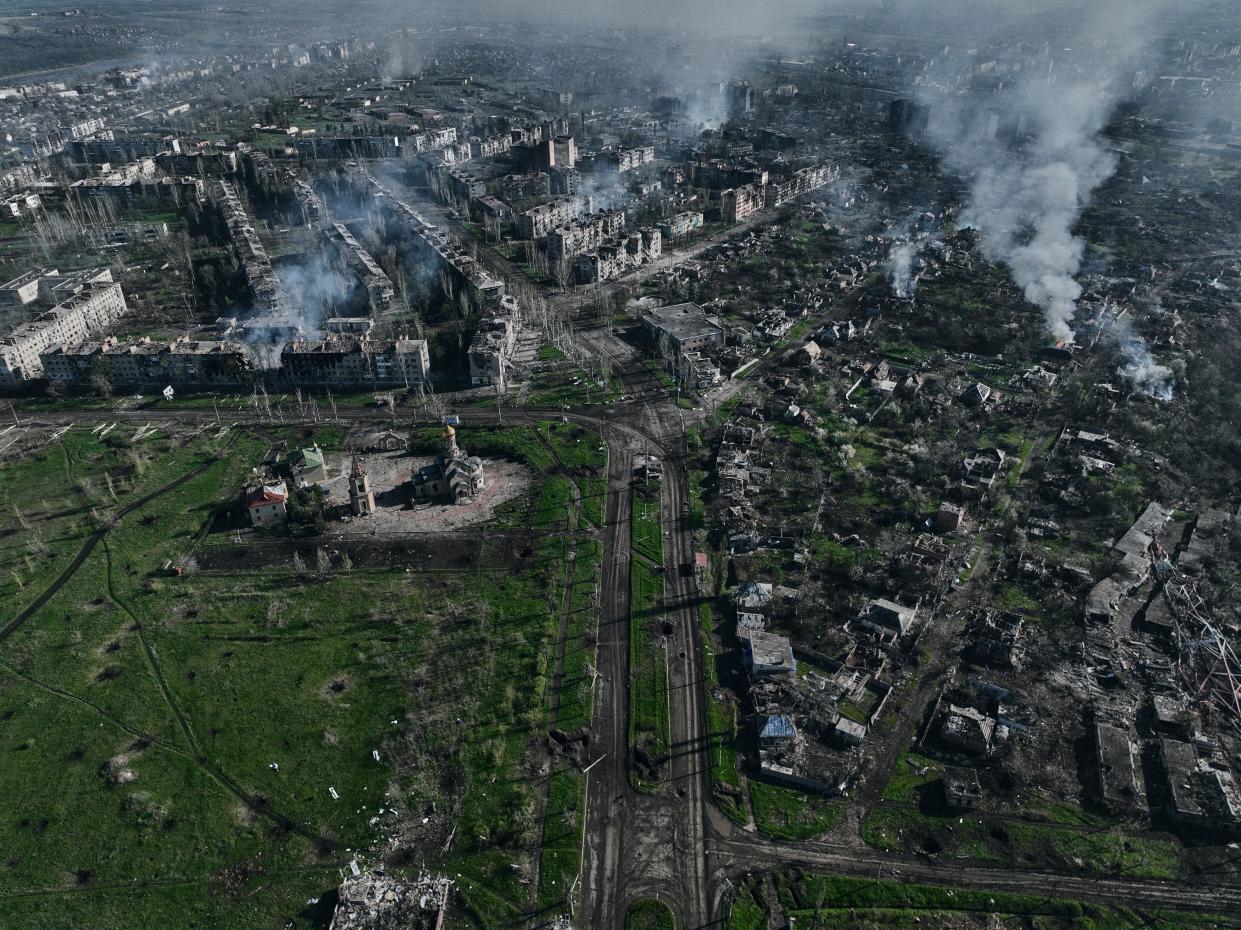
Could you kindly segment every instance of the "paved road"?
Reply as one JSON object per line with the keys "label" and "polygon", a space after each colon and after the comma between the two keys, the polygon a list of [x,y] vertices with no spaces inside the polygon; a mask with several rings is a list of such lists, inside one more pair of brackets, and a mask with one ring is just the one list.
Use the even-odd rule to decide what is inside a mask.
{"label": "paved road", "polygon": [[[687,479],[678,451],[683,440],[682,412],[667,402],[654,402],[649,373],[636,368],[613,342],[607,348],[635,399],[629,404],[569,412],[568,419],[599,429],[610,449],[601,599],[601,622],[593,726],[596,764],[589,773],[577,927],[595,930],[622,930],[627,905],[640,897],[657,897],[672,908],[682,930],[723,926],[727,888],[745,873],[789,867],[868,877],[884,876],[969,889],[1035,893],[1095,903],[1226,913],[1241,910],[1241,888],[1227,885],[1190,885],[1085,876],[1077,872],[985,868],[966,863],[932,863],[902,854],[817,842],[788,845],[764,841],[708,815],[710,796],[703,681],[693,578],[681,577],[680,566],[693,561],[692,534],[682,515],[689,498]],[[665,466],[661,514],[665,529],[666,592],[675,629],[669,643],[670,726],[674,752],[667,788],[658,796],[633,792],[628,783],[628,683],[630,472],[633,453],[649,450],[663,457]],[[209,424],[216,420],[213,411],[154,407],[136,411],[78,410],[19,414],[48,424],[114,422]],[[374,408],[337,405],[337,419],[352,423],[390,424],[390,415]],[[560,418],[561,410],[511,408],[502,415],[508,424]],[[464,408],[459,414],[467,422],[495,422],[496,411]]]}
{"label": "paved road", "polygon": [[616,910],[622,888],[621,861],[627,822],[626,805],[632,798],[627,776],[629,651],[628,647],[630,514],[631,500],[629,490],[631,456],[623,439],[609,441],[609,466],[601,588],[601,610],[592,726],[595,754],[588,778],[579,913],[585,917],[584,926],[605,927]]}

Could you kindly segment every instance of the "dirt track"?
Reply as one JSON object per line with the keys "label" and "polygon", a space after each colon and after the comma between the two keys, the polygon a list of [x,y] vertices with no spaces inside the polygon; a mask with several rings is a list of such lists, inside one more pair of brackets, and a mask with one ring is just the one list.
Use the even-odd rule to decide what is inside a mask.
{"label": "dirt track", "polygon": [[[902,879],[964,888],[1028,892],[1099,903],[1224,913],[1241,910],[1241,888],[1229,885],[1191,885],[1090,877],[1076,872],[986,868],[967,863],[933,864],[906,855],[876,851],[854,844],[835,846],[823,843],[778,844],[764,841],[708,816],[706,744],[702,732],[702,694],[693,603],[678,611],[684,656],[670,659],[672,729],[678,755],[668,796],[637,795],[628,786],[629,465],[632,452],[649,448],[663,452],[668,468],[664,492],[664,520],[670,534],[665,546],[665,564],[671,568],[691,550],[688,532],[677,518],[687,490],[676,462],[681,436],[680,412],[669,405],[650,405],[651,391],[636,386],[630,405],[568,414],[569,418],[602,431],[610,450],[599,643],[599,674],[595,695],[595,763],[589,777],[578,916],[581,926],[606,930],[623,928],[626,903],[643,896],[655,896],[673,908],[681,928],[722,927],[726,915],[728,883],[747,872],[792,867],[871,877],[896,870]],[[132,418],[114,411],[43,414],[37,418],[48,423],[113,421]],[[212,422],[212,412],[148,411],[133,414],[132,419]],[[506,424],[560,419],[561,410],[509,409],[504,414]],[[341,407],[337,411],[345,421],[371,422],[377,419],[374,409]],[[464,410],[462,422],[495,422],[492,411]],[[668,593],[675,600],[689,596],[673,581]]]}

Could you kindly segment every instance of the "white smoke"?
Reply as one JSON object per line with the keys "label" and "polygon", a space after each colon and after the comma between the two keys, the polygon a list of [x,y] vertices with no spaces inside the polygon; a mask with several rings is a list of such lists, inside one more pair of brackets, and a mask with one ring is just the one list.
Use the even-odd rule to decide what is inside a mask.
{"label": "white smoke", "polygon": [[278,266],[277,272],[281,285],[277,308],[272,312],[254,316],[243,324],[243,344],[256,369],[275,369],[281,367],[284,348],[294,340],[323,340],[323,321],[330,316],[335,316],[348,298],[349,286],[344,277],[333,269],[315,260],[309,260],[303,263]]}
{"label": "white smoke", "polygon": [[913,299],[926,266],[921,257],[925,249],[939,247],[941,243],[938,230],[938,218],[934,212],[922,212],[904,220],[895,226],[890,234],[893,241],[889,249],[886,267],[894,296],[902,300]]}
{"label": "white smoke", "polygon": [[887,265],[893,293],[899,299],[906,300],[913,297],[917,288],[917,280],[913,271],[913,264],[917,254],[917,247],[914,242],[904,241],[896,244],[890,249]]}
{"label": "white smoke", "polygon": [[1173,396],[1173,374],[1170,368],[1156,362],[1146,341],[1134,331],[1128,318],[1122,317],[1115,322],[1114,329],[1124,361],[1116,373],[1131,383],[1137,392],[1162,401],[1170,401]]}
{"label": "white smoke", "polygon": [[[950,167],[970,180],[971,186],[960,224],[978,229],[984,255],[1007,266],[1026,299],[1043,310],[1048,331],[1058,341],[1072,345],[1085,242],[1074,230],[1095,191],[1115,173],[1118,158],[1105,145],[1103,131],[1119,104],[1138,87],[1141,70],[1150,68],[1154,52],[1150,14],[1165,8],[1156,0],[1104,0],[1070,13],[1060,25],[1076,27],[1075,48],[1059,58],[1051,51],[1035,77],[1017,76],[1012,82],[989,86],[988,94],[921,96],[933,108],[928,133]],[[1132,331],[1120,343],[1127,360],[1120,371],[1151,396],[1171,395],[1171,380],[1167,368],[1155,363],[1144,340]],[[943,87],[973,86],[958,74]]]}
{"label": "white smoke", "polygon": [[997,116],[987,110],[977,111],[973,103],[945,110],[941,100],[929,133],[951,167],[972,178],[970,193],[959,224],[979,230],[984,255],[1007,266],[1027,299],[1044,311],[1049,332],[1060,342],[1073,343],[1072,325],[1081,288],[1075,278],[1081,267],[1085,243],[1073,230],[1094,191],[1114,173],[1117,159],[1103,147],[1100,133],[1118,100],[1106,78],[1079,78],[1054,85],[1043,79],[1003,95],[995,106],[1008,112],[1009,126],[1025,128],[1022,140],[998,138]]}

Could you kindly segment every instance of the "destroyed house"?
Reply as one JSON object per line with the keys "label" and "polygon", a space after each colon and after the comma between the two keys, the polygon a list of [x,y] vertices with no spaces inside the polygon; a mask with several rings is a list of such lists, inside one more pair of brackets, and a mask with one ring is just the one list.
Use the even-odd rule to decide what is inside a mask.
{"label": "destroyed house", "polygon": [[1167,791],[1169,799],[1168,812],[1173,819],[1188,826],[1236,832],[1241,825],[1241,794],[1231,773],[1218,769],[1199,759],[1193,746],[1187,743],[1164,738],[1160,742],[1160,754],[1164,767]]}
{"label": "destroyed house", "polygon": [[905,634],[911,629],[917,619],[917,606],[911,607],[886,599],[876,599],[871,601],[859,619],[863,626],[881,635],[897,636]]}
{"label": "destroyed house", "polygon": [[836,721],[832,730],[832,739],[839,745],[849,747],[861,746],[868,731],[867,725],[841,715]]}
{"label": "destroyed house", "polygon": [[963,460],[961,468],[961,490],[967,496],[978,496],[992,488],[997,477],[1003,469],[1007,456],[1003,449],[979,449]]}
{"label": "destroyed house", "polygon": [[1182,699],[1171,695],[1156,694],[1151,697],[1151,724],[1154,729],[1160,732],[1176,735],[1180,735],[1188,732],[1189,712]]}
{"label": "destroyed house", "polygon": [[956,767],[946,767],[942,776],[942,789],[946,806],[952,810],[965,811],[975,810],[981,805],[982,789],[977,772],[972,769]]}
{"label": "destroyed house", "polygon": [[1088,594],[1085,605],[1085,617],[1089,622],[1110,623],[1117,619],[1121,602],[1145,583],[1150,574],[1149,548],[1171,517],[1172,511],[1153,501],[1130,528],[1113,546],[1112,554],[1120,558],[1120,565],[1111,575],[1098,582]]}
{"label": "destroyed house", "polygon": [[772,715],[763,719],[759,735],[760,748],[766,750],[786,750],[792,748],[796,738],[796,729],[791,718],[786,715]]}
{"label": "destroyed house", "polygon": [[251,525],[257,527],[266,526],[283,522],[286,516],[287,488],[283,481],[272,484],[262,484],[246,491],[245,502]]}
{"label": "destroyed house", "polygon": [[735,590],[732,597],[733,606],[740,612],[761,612],[771,608],[773,601],[773,585],[769,583],[747,581],[738,586]]}
{"label": "destroyed house", "polygon": [[766,630],[766,619],[762,614],[742,612],[737,614],[736,633],[738,639],[746,639],[755,632],[760,632]]}
{"label": "destroyed house", "polygon": [[994,719],[972,707],[961,707],[950,704],[943,717],[940,732],[941,739],[947,744],[978,754],[987,754],[991,751],[996,723]]}
{"label": "destroyed house", "polygon": [[1094,729],[1095,760],[1099,782],[1099,793],[1104,806],[1113,811],[1124,811],[1136,808],[1142,800],[1142,794],[1138,779],[1133,745],[1128,735],[1120,729],[1104,723],[1096,723]]}
{"label": "destroyed house", "polygon": [[984,406],[992,396],[992,389],[988,386],[981,383],[976,383],[971,385],[964,391],[960,397],[961,402],[969,407],[976,408],[980,408]]}
{"label": "destroyed house", "polygon": [[961,528],[966,508],[949,502],[942,502],[933,520],[933,527],[936,533],[951,533]]}
{"label": "destroyed house", "polygon": [[289,464],[294,480],[299,487],[325,482],[327,478],[327,474],[323,452],[317,447],[303,449],[297,449],[289,455]]}
{"label": "destroyed house", "polygon": [[972,633],[974,638],[971,648],[971,653],[974,660],[980,663],[1002,668],[1007,667],[1016,667],[1020,653],[1020,641],[1023,628],[1023,620],[1019,615],[1008,613],[998,615],[988,612],[975,624]]}
{"label": "destroyed house", "polygon": [[1227,538],[1232,525],[1232,515],[1222,510],[1212,508],[1203,512],[1198,518],[1188,545],[1181,554],[1177,567],[1183,572],[1194,574],[1200,571],[1202,561],[1227,550]]}
{"label": "destroyed house", "polygon": [[787,637],[764,631],[754,631],[743,645],[751,674],[755,676],[792,673],[796,671],[796,663],[790,642]]}

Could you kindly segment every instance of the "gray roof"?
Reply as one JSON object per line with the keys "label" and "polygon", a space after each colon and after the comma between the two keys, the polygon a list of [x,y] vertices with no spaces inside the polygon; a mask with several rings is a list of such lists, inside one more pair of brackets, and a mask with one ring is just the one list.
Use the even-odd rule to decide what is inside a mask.
{"label": "gray roof", "polygon": [[717,322],[695,303],[683,303],[655,309],[646,313],[644,319],[679,342],[720,333],[721,329]]}

